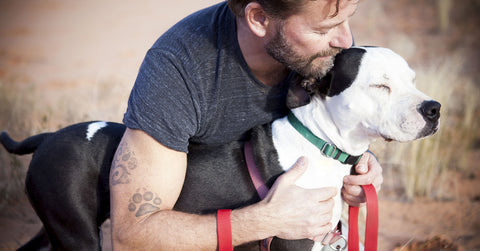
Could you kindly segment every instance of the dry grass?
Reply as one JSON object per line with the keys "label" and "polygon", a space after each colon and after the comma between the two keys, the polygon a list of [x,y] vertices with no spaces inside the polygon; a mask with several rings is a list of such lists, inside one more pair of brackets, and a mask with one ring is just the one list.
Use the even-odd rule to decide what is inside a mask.
{"label": "dry grass", "polygon": [[452,6],[452,0],[437,0],[438,23],[441,31],[444,32],[448,30],[450,23],[450,14]]}
{"label": "dry grass", "polygon": [[[0,131],[4,130],[8,132],[10,136],[16,140],[22,140],[32,135],[47,131],[54,131],[74,123],[91,120],[100,120],[119,121],[125,109],[124,103],[118,100],[127,100],[129,92],[119,87],[116,81],[105,81],[94,83],[81,83],[73,86],[75,95],[65,95],[61,87],[53,88],[47,92],[36,91],[34,84],[30,85],[23,83],[18,85],[15,79],[0,80]],[[22,156],[10,154],[0,145],[0,208],[24,196],[24,182],[26,170],[32,155]],[[82,84],[90,85],[90,88],[85,88]],[[52,101],[52,103],[45,102],[45,100]]]}
{"label": "dry grass", "polygon": [[425,196],[438,199],[448,199],[445,189],[446,170],[451,169],[467,173],[473,167],[469,160],[473,145],[478,136],[480,106],[478,101],[479,90],[472,79],[461,75],[464,64],[462,56],[458,55],[445,60],[417,70],[417,87],[442,104],[441,113],[441,128],[433,137],[409,143],[389,143],[382,149],[375,145],[381,160],[385,161],[385,168],[395,168],[398,172],[386,172],[397,176],[390,180],[401,180],[400,189],[407,199],[412,199],[417,196]]}
{"label": "dry grass", "polygon": [[[33,103],[33,88],[29,87],[20,87],[16,85],[0,82],[0,130],[8,130],[9,134],[17,137],[30,135],[32,131],[31,124],[28,119],[32,117]],[[28,161],[28,157],[21,157],[9,154],[2,148],[0,151],[0,209],[4,206],[13,202],[24,196],[24,183],[26,168]]]}

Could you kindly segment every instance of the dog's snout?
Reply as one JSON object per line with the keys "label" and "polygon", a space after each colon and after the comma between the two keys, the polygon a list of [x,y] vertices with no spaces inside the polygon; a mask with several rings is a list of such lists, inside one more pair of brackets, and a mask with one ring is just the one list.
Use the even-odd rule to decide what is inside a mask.
{"label": "dog's snout", "polygon": [[423,101],[419,108],[420,113],[428,120],[433,122],[438,120],[440,116],[440,111],[441,105],[439,102],[435,101]]}

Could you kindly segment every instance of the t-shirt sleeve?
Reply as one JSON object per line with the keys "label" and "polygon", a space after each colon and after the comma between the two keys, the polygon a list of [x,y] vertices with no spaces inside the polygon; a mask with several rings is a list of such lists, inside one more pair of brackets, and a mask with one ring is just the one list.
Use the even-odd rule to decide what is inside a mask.
{"label": "t-shirt sleeve", "polygon": [[133,88],[130,95],[126,112],[123,121],[128,128],[135,129],[139,129],[145,132],[163,145],[176,151],[188,152],[188,141],[194,135],[198,128],[198,101],[193,90],[185,75],[186,74],[180,59],[172,53],[159,49],[149,49],[141,66]]}

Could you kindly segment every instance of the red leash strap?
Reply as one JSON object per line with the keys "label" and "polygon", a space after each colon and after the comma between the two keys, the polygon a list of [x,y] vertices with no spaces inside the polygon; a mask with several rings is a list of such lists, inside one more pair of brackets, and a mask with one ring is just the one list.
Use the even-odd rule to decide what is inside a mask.
{"label": "red leash strap", "polygon": [[218,243],[219,251],[233,251],[232,240],[231,222],[230,219],[231,210],[229,209],[221,209],[217,211],[217,229]]}
{"label": "red leash strap", "polygon": [[256,165],[254,160],[253,151],[250,141],[246,141],[244,147],[244,153],[247,166],[250,176],[255,187],[260,198],[261,199],[265,198],[268,193],[268,188],[263,181],[259,171]]}
{"label": "red leash strap", "polygon": [[[378,246],[378,200],[376,191],[373,185],[371,184],[369,185],[363,185],[362,187],[365,193],[367,205],[366,231],[365,236],[365,251],[376,251]],[[359,208],[350,206],[349,209],[349,222],[348,245],[348,251],[359,251],[359,243],[358,222],[358,218]]]}
{"label": "red leash strap", "polygon": [[358,221],[359,207],[355,207],[351,206],[349,208],[348,230],[348,251],[359,251],[359,242],[358,225]]}
{"label": "red leash strap", "polygon": [[[377,251],[378,233],[378,202],[376,190],[373,185],[364,185],[363,188],[367,202],[367,216],[365,242],[365,251]],[[263,199],[268,192],[268,188],[263,182],[259,171],[254,160],[252,148],[250,143],[248,140],[245,144],[244,149],[245,158],[250,176],[260,198]],[[358,217],[359,211],[359,207],[349,207],[349,217],[348,224],[349,222],[348,245],[348,251],[359,251]],[[271,242],[273,238],[269,238],[261,241],[261,250],[264,251],[269,250]],[[219,244],[220,242],[220,234],[219,236]],[[231,246],[231,238],[230,240],[230,248]],[[219,251],[223,251],[221,248]]]}
{"label": "red leash strap", "polygon": [[[264,199],[268,193],[269,189],[263,181],[260,173],[258,169],[254,160],[253,151],[250,141],[246,141],[244,147],[244,154],[247,166],[251,179],[256,190],[258,195],[259,195],[260,199]],[[269,251],[270,247],[273,237],[269,237],[269,238],[262,240],[260,244],[260,251]]]}
{"label": "red leash strap", "polygon": [[374,186],[372,184],[363,186],[366,196],[367,200],[367,207],[366,230],[366,237],[365,250],[367,251],[371,250],[376,251],[378,246],[378,229],[379,225],[378,214],[378,200],[376,191]]}

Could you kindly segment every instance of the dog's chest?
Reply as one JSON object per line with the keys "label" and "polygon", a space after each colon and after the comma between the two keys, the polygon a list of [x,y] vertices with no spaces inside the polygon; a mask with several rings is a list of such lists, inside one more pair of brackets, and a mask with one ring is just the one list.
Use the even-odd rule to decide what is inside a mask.
{"label": "dog's chest", "polygon": [[[331,222],[332,226],[336,226],[341,217],[343,202],[341,198],[341,189],[343,185],[343,177],[350,173],[351,166],[343,164],[336,160],[324,156],[319,149],[298,133],[290,124],[286,118],[274,121],[272,125],[272,133],[274,145],[278,154],[281,167],[286,171],[291,168],[301,155],[308,157],[308,168],[304,174],[296,181],[296,185],[304,188],[311,189],[325,187],[335,187],[337,190],[337,195],[333,198],[335,203]],[[317,243],[313,250],[317,250]]]}
{"label": "dog's chest", "polygon": [[343,186],[343,177],[350,173],[351,166],[343,164],[338,161],[323,155],[320,150],[301,135],[292,127],[286,118],[282,118],[273,122],[272,129],[273,140],[275,148],[278,153],[280,165],[286,171],[292,167],[299,157],[304,156],[308,157],[308,168],[304,175],[295,183],[304,188],[335,187],[339,189]]}

